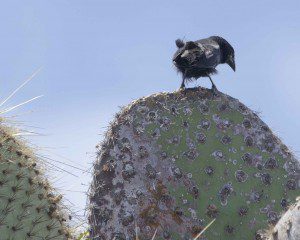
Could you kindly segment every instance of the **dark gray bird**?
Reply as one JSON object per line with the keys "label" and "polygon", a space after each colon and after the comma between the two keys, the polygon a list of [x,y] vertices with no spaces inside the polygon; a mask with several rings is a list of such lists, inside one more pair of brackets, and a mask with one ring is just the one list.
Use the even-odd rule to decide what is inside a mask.
{"label": "dark gray bird", "polygon": [[212,90],[215,92],[217,89],[210,76],[212,74],[217,73],[216,67],[220,64],[227,63],[235,72],[235,57],[233,48],[226,40],[221,37],[217,36],[212,36],[203,40],[193,41],[184,42],[178,38],[176,41],[176,45],[178,49],[173,57],[173,62],[176,67],[178,71],[182,73],[182,80],[181,89],[185,89],[185,81],[195,80],[201,77],[208,77],[212,84]]}

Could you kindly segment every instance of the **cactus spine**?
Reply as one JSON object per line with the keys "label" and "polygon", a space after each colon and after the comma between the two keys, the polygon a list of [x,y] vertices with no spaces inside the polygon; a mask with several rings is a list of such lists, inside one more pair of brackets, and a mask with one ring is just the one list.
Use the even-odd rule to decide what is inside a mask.
{"label": "cactus spine", "polygon": [[42,240],[59,240],[72,239],[70,229],[66,223],[68,217],[64,212],[60,204],[61,199],[61,195],[56,194],[51,186],[44,176],[38,159],[24,143],[17,139],[12,134],[13,130],[4,126],[3,119],[0,119],[0,240]]}

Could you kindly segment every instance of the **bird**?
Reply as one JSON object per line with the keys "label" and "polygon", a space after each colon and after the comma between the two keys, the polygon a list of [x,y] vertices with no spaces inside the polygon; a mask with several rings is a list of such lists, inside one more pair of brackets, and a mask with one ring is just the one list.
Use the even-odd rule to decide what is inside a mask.
{"label": "bird", "polygon": [[219,36],[213,36],[195,41],[184,41],[180,39],[176,39],[175,43],[178,48],[173,57],[173,63],[177,69],[182,75],[182,81],[180,89],[185,89],[185,82],[188,81],[196,80],[201,77],[208,77],[212,84],[212,90],[214,93],[218,91],[216,86],[212,80],[210,75],[217,73],[216,67],[220,64],[228,64],[234,72],[236,70],[235,61],[235,55],[234,48],[223,38]]}

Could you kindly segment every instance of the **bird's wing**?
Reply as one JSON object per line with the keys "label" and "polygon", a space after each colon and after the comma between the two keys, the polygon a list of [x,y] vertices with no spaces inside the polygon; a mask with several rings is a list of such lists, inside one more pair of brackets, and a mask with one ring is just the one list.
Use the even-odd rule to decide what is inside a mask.
{"label": "bird's wing", "polygon": [[208,39],[205,39],[194,42],[198,45],[201,50],[198,55],[196,59],[193,63],[196,67],[205,69],[208,68],[215,68],[220,62],[221,54],[219,45],[214,41],[212,41]]}

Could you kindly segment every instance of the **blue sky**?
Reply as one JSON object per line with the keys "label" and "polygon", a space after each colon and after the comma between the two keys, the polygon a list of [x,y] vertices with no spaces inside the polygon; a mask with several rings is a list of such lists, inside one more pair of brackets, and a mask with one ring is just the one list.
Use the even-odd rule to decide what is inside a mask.
{"label": "blue sky", "polygon": [[[175,0],[157,1],[125,1],[83,0],[19,1],[7,0],[0,3],[0,97],[3,99],[39,67],[43,67],[35,79],[5,105],[8,107],[41,94],[45,97],[7,114],[10,116],[18,114],[17,121],[21,123],[21,127],[38,132],[41,136],[30,137],[30,141],[40,148],[40,153],[51,158],[50,162],[73,173],[78,177],[56,171],[50,174],[58,189],[62,189],[73,210],[82,215],[85,207],[87,186],[91,178],[89,174],[56,162],[60,161],[84,169],[90,169],[95,156],[95,145],[101,141],[103,132],[119,108],[140,97],[162,91],[174,91],[179,87],[181,78],[172,67],[171,57],[176,49],[174,39],[183,37],[187,40],[195,40],[212,35],[221,35],[235,47],[237,70],[235,74],[228,66],[219,66],[219,75],[212,77],[220,90],[240,100],[254,110],[261,112],[261,117],[284,141],[296,154],[300,154],[300,99],[299,94],[300,78],[300,1],[236,1],[179,1]],[[196,85],[210,86],[207,79],[197,81]]]}

